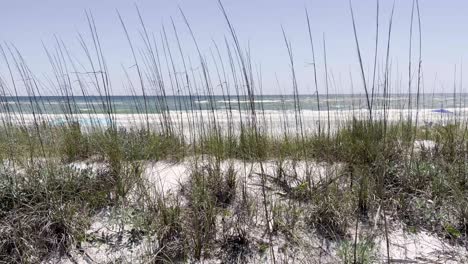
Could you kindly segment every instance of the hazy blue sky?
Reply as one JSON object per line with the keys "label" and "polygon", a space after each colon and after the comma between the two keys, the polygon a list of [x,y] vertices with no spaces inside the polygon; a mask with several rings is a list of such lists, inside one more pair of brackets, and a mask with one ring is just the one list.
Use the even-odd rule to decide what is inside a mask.
{"label": "hazy blue sky", "polygon": [[[164,23],[174,45],[170,20],[174,18],[187,54],[195,61],[197,57],[178,8],[182,8],[191,24],[204,55],[209,56],[214,40],[221,45],[228,30],[216,0],[142,0],[138,1],[116,0],[85,0],[75,1],[53,0],[17,0],[2,2],[0,10],[0,41],[14,44],[21,52],[35,73],[40,77],[51,72],[49,63],[43,49],[41,41],[51,48],[54,44],[54,35],[59,36],[76,56],[83,56],[77,40],[77,33],[89,34],[84,11],[89,10],[93,13],[110,70],[115,94],[126,94],[122,67],[130,67],[132,63],[130,50],[115,10],[119,10],[138,48],[142,46],[135,2],[140,9],[148,28],[158,36]],[[326,37],[329,69],[335,81],[330,88],[332,92],[351,92],[350,72],[354,81],[354,92],[362,92],[349,9],[348,0],[223,0],[224,5],[236,29],[243,47],[250,45],[254,64],[262,69],[264,93],[279,93],[275,78],[276,73],[282,88],[291,91],[289,78],[290,74],[287,53],[281,31],[282,25],[291,42],[298,74],[299,90],[304,93],[311,93],[313,87],[312,68],[308,64],[312,62],[304,10],[305,6],[309,9],[320,76],[320,90],[324,92],[322,36]],[[459,69],[468,52],[468,0],[420,0],[423,39],[422,48],[425,91],[451,91],[454,79],[454,70],[456,63],[459,78]],[[393,91],[407,90],[409,33],[409,25],[412,0],[396,0],[391,49]],[[375,31],[375,0],[354,0],[353,4],[366,68],[371,68]],[[382,67],[388,29],[388,21],[393,0],[381,0],[380,27],[380,63]],[[417,55],[418,40],[415,36],[413,54]],[[4,76],[5,64],[0,60],[0,70]],[[414,64],[418,63],[415,55]]]}

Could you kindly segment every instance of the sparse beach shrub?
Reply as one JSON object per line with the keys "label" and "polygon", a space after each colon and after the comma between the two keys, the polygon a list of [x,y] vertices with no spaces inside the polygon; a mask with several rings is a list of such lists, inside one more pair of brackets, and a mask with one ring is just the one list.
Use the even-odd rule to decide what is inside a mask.
{"label": "sparse beach shrub", "polygon": [[332,184],[313,196],[311,209],[307,211],[306,219],[309,225],[321,235],[330,239],[337,239],[345,237],[347,233],[347,229],[352,221],[356,207],[354,200],[350,193],[339,189],[339,188],[336,184]]}
{"label": "sparse beach shrub", "polygon": [[81,171],[49,163],[44,167],[35,167],[27,169],[26,174],[16,173],[3,168],[0,174],[0,201],[2,205],[0,215],[0,260],[11,263],[36,263],[46,259],[54,254],[62,255],[67,253],[70,248],[84,239],[85,232],[89,224],[89,217],[97,210],[109,204],[110,193],[113,187],[108,177],[99,177],[87,169]]}
{"label": "sparse beach shrub", "polygon": [[208,250],[211,246],[216,233],[216,216],[217,212],[216,205],[216,198],[213,192],[212,186],[208,185],[210,180],[205,172],[197,170],[192,172],[190,179],[190,188],[187,196],[188,200],[188,216],[186,220],[189,230],[191,230],[188,234],[194,259],[199,260],[202,258],[203,254],[208,253],[207,248]]}

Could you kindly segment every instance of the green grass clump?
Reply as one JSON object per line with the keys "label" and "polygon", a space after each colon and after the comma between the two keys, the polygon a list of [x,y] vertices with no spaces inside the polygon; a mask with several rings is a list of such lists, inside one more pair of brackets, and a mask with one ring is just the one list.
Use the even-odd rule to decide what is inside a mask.
{"label": "green grass clump", "polygon": [[254,129],[243,129],[239,137],[238,141],[238,145],[236,149],[236,157],[245,160],[263,160],[269,155],[268,153],[270,145],[269,141],[267,136],[259,132]]}
{"label": "green grass clump", "polygon": [[356,206],[356,202],[351,192],[341,189],[337,183],[331,183],[320,192],[315,193],[311,201],[313,205],[311,209],[307,213],[307,223],[322,236],[323,236],[329,239],[339,239],[345,237],[348,228],[355,214]]}
{"label": "green grass clump", "polygon": [[173,134],[161,134],[143,130],[120,130],[116,139],[120,141],[120,146],[123,150],[123,159],[128,161],[141,160],[151,160],[156,161],[164,159],[169,160],[179,160],[185,156],[186,148],[184,141],[179,137]]}
{"label": "green grass clump", "polygon": [[338,251],[338,255],[344,264],[349,264],[353,263],[366,264],[376,263],[378,260],[374,242],[370,239],[363,238],[358,241],[356,245],[348,240],[345,240],[340,243]]}
{"label": "green grass clump", "polygon": [[189,206],[189,212],[188,225],[192,232],[189,232],[189,242],[193,245],[192,252],[194,259],[199,260],[201,259],[203,253],[208,253],[216,234],[216,216],[217,212],[216,205],[216,197],[211,190],[213,189],[209,185],[209,180],[203,172],[195,171],[191,176],[191,188],[188,195]]}
{"label": "green grass clump", "polygon": [[70,162],[87,158],[90,156],[90,146],[88,138],[82,133],[80,124],[76,122],[66,127],[63,128],[62,133],[62,141],[60,145],[61,146],[60,153],[64,158],[65,162]]}
{"label": "green grass clump", "polygon": [[26,170],[24,174],[13,172],[3,168],[0,175],[0,260],[10,263],[36,263],[46,259],[54,254],[64,255],[73,246],[79,244],[85,237],[85,232],[89,225],[89,220],[95,211],[111,204],[110,196],[113,186],[107,174],[96,174],[88,170],[77,171],[71,168],[48,164],[44,167],[33,167]]}
{"label": "green grass clump", "polygon": [[213,241],[216,231],[216,217],[221,208],[227,207],[234,201],[236,194],[236,175],[234,170],[230,168],[223,173],[218,162],[213,166],[205,166],[194,170],[191,175],[187,198],[189,203],[189,225],[193,231],[191,234],[191,240],[193,243],[193,255],[195,259],[201,259],[203,251],[208,252],[205,248],[209,248]]}

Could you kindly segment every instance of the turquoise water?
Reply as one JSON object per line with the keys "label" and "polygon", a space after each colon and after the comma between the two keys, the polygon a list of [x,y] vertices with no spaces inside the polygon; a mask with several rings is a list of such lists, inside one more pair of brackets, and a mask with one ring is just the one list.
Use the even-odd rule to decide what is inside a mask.
{"label": "turquoise water", "polygon": [[[274,110],[283,111],[294,110],[297,106],[293,96],[269,95],[255,96],[253,103],[245,96],[169,96],[165,97],[151,96],[146,97],[138,96],[114,96],[107,98],[97,96],[79,97],[44,96],[38,97],[0,97],[0,113],[21,113],[52,114],[75,113],[89,114],[110,112],[118,114],[151,113],[159,113],[163,111],[169,111],[178,110],[183,111],[221,109],[245,110],[253,107],[257,110]],[[298,106],[303,110],[340,110],[367,109],[367,101],[365,95],[340,95],[320,95],[318,105],[316,95],[300,95]],[[468,103],[468,94],[424,94],[419,97],[419,109],[440,109],[465,108]],[[387,101],[387,109],[401,109],[416,108],[416,96],[412,94],[411,99],[406,95],[392,95]],[[383,97],[377,95],[373,101],[373,109],[382,109],[384,102]]]}

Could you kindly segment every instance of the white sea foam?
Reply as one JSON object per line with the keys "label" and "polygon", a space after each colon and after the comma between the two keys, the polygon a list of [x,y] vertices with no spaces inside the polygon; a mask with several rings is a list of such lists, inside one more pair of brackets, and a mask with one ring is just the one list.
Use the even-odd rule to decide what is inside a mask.
{"label": "white sea foam", "polygon": [[221,103],[234,103],[249,104],[253,102],[256,103],[280,103],[285,101],[283,100],[251,100],[253,101],[247,100],[238,100],[232,99],[234,100],[219,100],[216,102]]}

